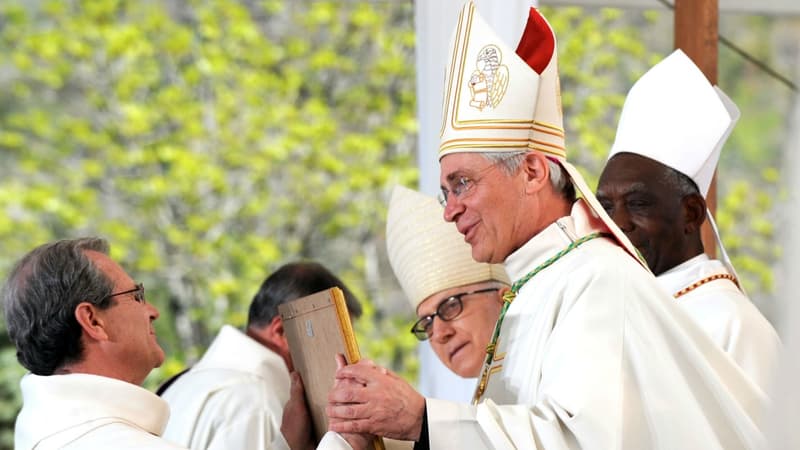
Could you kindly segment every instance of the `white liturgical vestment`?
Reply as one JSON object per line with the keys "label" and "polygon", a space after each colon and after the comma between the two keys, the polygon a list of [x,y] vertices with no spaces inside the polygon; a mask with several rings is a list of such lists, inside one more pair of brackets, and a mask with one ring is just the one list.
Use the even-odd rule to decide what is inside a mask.
{"label": "white liturgical vestment", "polygon": [[284,446],[280,430],[283,408],[289,397],[290,379],[288,370],[282,357],[236,329],[225,325],[200,361],[171,385],[163,394],[163,398],[169,403],[172,413],[164,434],[166,438],[192,449],[244,449],[253,450]]}
{"label": "white liturgical vestment", "polygon": [[140,449],[173,450],[183,448],[172,444],[159,437],[169,416],[169,408],[161,398],[141,387],[121,380],[88,374],[76,374],[41,376],[27,374],[20,383],[23,399],[23,407],[17,418],[15,428],[15,450],[53,450],[57,449],[96,450],[116,449],[125,450]]}
{"label": "white liturgical vestment", "polygon": [[701,254],[659,275],[657,279],[667,292],[674,297],[679,294],[675,301],[689,314],[712,339],[721,348],[728,354],[763,391],[768,391],[781,347],[780,340],[775,330],[755,306],[738,288],[731,280],[725,278],[711,279],[717,274],[729,275],[728,271],[721,261],[709,259],[707,255]]}
{"label": "white liturgical vestment", "polygon": [[[611,239],[597,238],[582,244],[530,279],[521,289],[505,314],[486,391],[477,407],[427,398],[428,430],[431,448],[559,449],[725,449],[758,448],[763,442],[757,419],[765,402],[761,392],[659,286],[657,280]],[[506,268],[512,280],[518,280],[582,236],[603,230],[604,224],[592,219],[581,199],[574,206],[571,214],[546,228],[507,258]]]}

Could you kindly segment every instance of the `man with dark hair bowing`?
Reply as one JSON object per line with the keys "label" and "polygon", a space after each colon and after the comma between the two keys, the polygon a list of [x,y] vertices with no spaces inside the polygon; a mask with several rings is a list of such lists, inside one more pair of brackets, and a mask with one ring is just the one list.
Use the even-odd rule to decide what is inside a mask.
{"label": "man with dark hair bowing", "polygon": [[224,326],[198,363],[165,390],[163,396],[172,409],[172,416],[164,433],[165,437],[194,450],[219,449],[279,449],[286,445],[280,432],[284,404],[288,401],[291,387],[290,374],[293,366],[282,319],[278,312],[278,305],[333,287],[341,287],[350,313],[354,318],[361,315],[361,307],[359,301],[340,279],[318,262],[305,261],[283,265],[264,280],[250,304],[246,329],[242,331],[228,325]]}
{"label": "man with dark hair bowing", "polygon": [[[401,378],[366,361],[339,369],[337,379],[352,381],[338,384],[329,396],[328,414],[334,431],[368,433],[417,441],[420,446],[434,448],[539,448],[556,449],[589,448],[753,448],[762,443],[757,417],[764,400],[762,394],[660,288],[628,240],[606,215],[576,169],[566,161],[558,86],[555,38],[549,25],[536,9],[530,9],[529,20],[516,53],[506,48],[468,2],[458,21],[447,69],[440,158],[445,219],[454,223],[472,248],[474,260],[492,263],[503,262],[513,283],[492,336],[472,406],[421,397]],[[576,189],[584,198],[575,200]]]}

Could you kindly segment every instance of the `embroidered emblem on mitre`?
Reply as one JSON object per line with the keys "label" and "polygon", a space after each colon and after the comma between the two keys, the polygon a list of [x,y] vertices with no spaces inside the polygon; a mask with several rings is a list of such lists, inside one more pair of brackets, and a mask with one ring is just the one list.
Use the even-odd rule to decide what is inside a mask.
{"label": "embroidered emblem on mitre", "polygon": [[476,262],[472,256],[471,246],[466,243],[454,224],[444,220],[442,207],[434,198],[401,186],[396,186],[392,193],[387,216],[386,235],[388,258],[395,275],[408,299],[415,311],[419,304],[432,295],[447,289],[488,281],[498,281],[510,286],[511,283],[502,264],[492,264]]}
{"label": "embroidered emblem on mitre", "polygon": [[[527,22],[516,51],[511,52],[477,12],[473,2],[469,1],[462,8],[451,44],[445,80],[439,159],[451,153],[468,152],[511,152],[523,150],[536,150],[557,161],[570,177],[575,188],[585,200],[595,219],[602,221],[621,246],[645,268],[646,264],[629,240],[603,209],[577,169],[567,161],[558,70],[555,33],[547,21],[536,8],[529,8]],[[508,68],[509,74],[505,100],[491,108],[478,109],[470,105],[471,93],[466,84],[472,73],[471,61],[476,61],[480,50],[494,44],[505,56],[504,63]]]}
{"label": "embroidered emblem on mitre", "polygon": [[507,89],[509,73],[508,67],[502,64],[502,51],[495,45],[490,44],[486,46],[479,52],[476,64],[476,69],[469,78],[468,83],[472,98],[469,105],[482,111],[485,108],[494,108],[502,99]]}
{"label": "embroidered emblem on mitre", "polygon": [[555,36],[547,21],[535,8],[531,8],[525,29],[516,52],[510,50],[478,13],[471,0],[463,6],[451,44],[447,69],[445,75],[444,106],[439,157],[456,152],[514,151],[532,149],[542,151],[560,159],[566,158],[558,78]]}

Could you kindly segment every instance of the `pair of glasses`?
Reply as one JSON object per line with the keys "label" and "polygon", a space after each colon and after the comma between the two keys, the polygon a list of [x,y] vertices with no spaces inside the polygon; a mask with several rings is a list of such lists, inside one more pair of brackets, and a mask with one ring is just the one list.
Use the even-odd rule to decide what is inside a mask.
{"label": "pair of glasses", "polygon": [[145,303],[145,290],[142,283],[137,283],[133,289],[113,293],[106,297],[101,300],[101,303],[105,302],[110,299],[117,296],[128,294],[133,294],[134,300],[140,303]]}
{"label": "pair of glasses", "polygon": [[[443,207],[447,206],[449,197],[451,194],[457,198],[463,198],[467,193],[473,189],[477,181],[478,180],[465,176],[459,176],[449,188],[442,186],[440,195],[438,197],[438,201]],[[494,161],[488,166],[478,171],[478,173],[485,172],[508,160],[518,156],[518,154],[512,154],[508,156]]]}
{"label": "pair of glasses", "polygon": [[440,302],[434,314],[428,315],[421,318],[415,323],[411,329],[412,334],[420,341],[424,341],[430,338],[433,333],[433,324],[434,318],[438,316],[443,321],[450,321],[458,317],[463,312],[463,303],[462,298],[466,296],[491,292],[499,291],[499,288],[487,288],[469,292],[460,293],[449,297]]}
{"label": "pair of glasses", "polygon": [[473,188],[475,184],[474,180],[465,176],[460,176],[451,187],[450,189],[441,186],[441,192],[438,198],[439,203],[444,207],[446,207],[448,202],[448,196],[451,194],[457,198],[461,198],[466,193]]}

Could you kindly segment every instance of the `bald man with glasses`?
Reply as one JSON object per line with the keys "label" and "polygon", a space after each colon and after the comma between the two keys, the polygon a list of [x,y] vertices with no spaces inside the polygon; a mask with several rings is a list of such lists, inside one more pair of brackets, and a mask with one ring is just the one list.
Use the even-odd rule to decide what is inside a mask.
{"label": "bald man with glasses", "polygon": [[393,192],[387,217],[387,249],[393,270],[418,318],[410,331],[421,341],[429,340],[435,353],[448,369],[463,378],[474,378],[478,376],[486,355],[486,347],[489,342],[502,305],[502,295],[510,289],[510,283],[502,264],[477,263],[472,257],[471,248],[463,239],[454,224],[442,220],[443,209],[435,199],[398,185]]}

